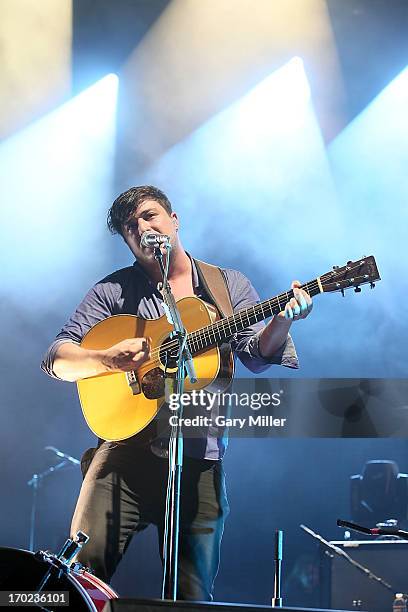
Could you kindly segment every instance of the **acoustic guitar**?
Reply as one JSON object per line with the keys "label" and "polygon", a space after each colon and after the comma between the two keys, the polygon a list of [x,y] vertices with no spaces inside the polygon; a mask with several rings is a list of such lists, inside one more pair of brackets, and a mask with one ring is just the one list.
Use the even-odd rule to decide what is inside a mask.
{"label": "acoustic guitar", "polygon": [[[90,329],[81,342],[82,348],[99,350],[105,349],[125,339],[136,337],[151,337],[151,357],[136,371],[105,373],[77,381],[80,401],[85,420],[92,431],[100,438],[111,441],[117,441],[129,438],[143,430],[155,417],[165,401],[166,379],[175,377],[177,368],[178,341],[172,338],[172,328],[165,315],[157,319],[146,320],[134,315],[114,315],[98,323]],[[290,290],[244,309],[226,318],[218,318],[216,309],[196,297],[187,297],[177,301],[181,317],[188,334],[188,345],[192,354],[198,382],[192,384],[187,376],[185,382],[185,392],[202,389],[222,391],[230,384],[234,371],[233,355],[228,342],[238,332],[283,310],[286,304],[293,296],[294,291]],[[343,267],[335,266],[333,270],[301,286],[311,296],[327,292],[344,291],[350,288],[361,291],[360,286],[370,283],[372,288],[380,278],[374,256],[369,256],[354,262],[350,261]]]}

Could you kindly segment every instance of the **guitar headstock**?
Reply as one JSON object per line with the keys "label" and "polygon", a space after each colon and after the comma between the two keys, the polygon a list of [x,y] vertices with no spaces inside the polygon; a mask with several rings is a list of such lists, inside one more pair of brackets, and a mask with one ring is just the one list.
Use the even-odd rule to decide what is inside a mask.
{"label": "guitar headstock", "polygon": [[375,285],[375,281],[381,280],[375,260],[374,256],[368,256],[356,261],[349,261],[345,266],[334,266],[332,271],[320,277],[321,284],[324,292],[329,292],[340,291],[344,294],[344,290],[354,287],[356,292],[361,291],[360,286],[369,283],[372,289]]}

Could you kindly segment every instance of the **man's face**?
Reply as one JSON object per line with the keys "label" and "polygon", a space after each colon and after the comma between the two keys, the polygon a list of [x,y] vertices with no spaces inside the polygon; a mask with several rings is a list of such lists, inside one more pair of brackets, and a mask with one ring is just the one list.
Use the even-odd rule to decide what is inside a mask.
{"label": "man's face", "polygon": [[177,239],[178,219],[176,213],[172,212],[170,215],[156,200],[148,199],[138,206],[135,212],[123,228],[123,234],[125,241],[137,259],[141,262],[151,262],[154,258],[154,249],[140,246],[140,239],[144,232],[151,232],[169,235],[171,244],[173,248],[177,245]]}

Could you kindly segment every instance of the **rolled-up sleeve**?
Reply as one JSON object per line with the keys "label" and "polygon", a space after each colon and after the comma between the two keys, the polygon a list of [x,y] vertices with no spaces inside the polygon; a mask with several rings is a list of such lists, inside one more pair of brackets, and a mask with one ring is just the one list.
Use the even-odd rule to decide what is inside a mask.
{"label": "rolled-up sleeve", "polygon": [[93,286],[87,294],[72,315],[65,324],[48,349],[41,363],[41,368],[45,373],[54,378],[59,378],[55,373],[53,369],[54,360],[58,349],[60,345],[67,342],[71,342],[80,345],[83,337],[93,325],[113,314],[115,299],[115,288],[113,284],[102,281]]}
{"label": "rolled-up sleeve", "polygon": [[[273,355],[266,358],[261,355],[259,348],[259,338],[265,326],[264,322],[259,322],[234,335],[231,344],[234,353],[249,370],[255,373],[261,373],[274,364],[296,369],[299,368],[299,364],[298,359],[293,341],[290,334],[285,342]],[[260,300],[256,291],[248,279],[240,272],[233,270],[224,270],[225,277],[228,285],[234,310],[236,312],[257,304]]]}
{"label": "rolled-up sleeve", "polygon": [[73,340],[69,338],[56,338],[50,346],[45,354],[41,363],[41,369],[48,375],[53,378],[60,379],[55,373],[53,369],[54,360],[58,349],[61,344],[69,342],[73,342]]}

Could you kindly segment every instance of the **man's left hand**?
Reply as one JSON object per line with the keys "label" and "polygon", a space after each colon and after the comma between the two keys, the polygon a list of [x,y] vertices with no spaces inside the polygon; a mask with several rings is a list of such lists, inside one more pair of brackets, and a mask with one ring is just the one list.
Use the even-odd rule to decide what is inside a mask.
{"label": "man's left hand", "polygon": [[291,289],[293,289],[294,296],[286,305],[284,310],[280,312],[278,316],[283,317],[289,321],[293,321],[306,318],[310,313],[313,307],[312,299],[308,293],[302,289],[300,289],[301,285],[300,281],[294,280],[291,284]]}

